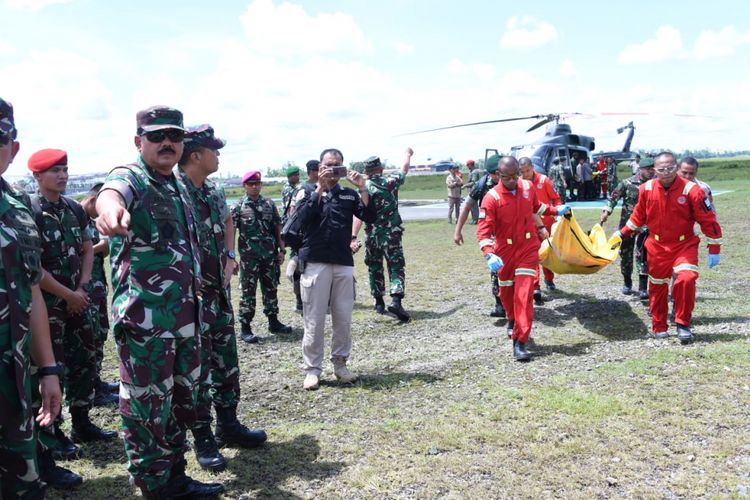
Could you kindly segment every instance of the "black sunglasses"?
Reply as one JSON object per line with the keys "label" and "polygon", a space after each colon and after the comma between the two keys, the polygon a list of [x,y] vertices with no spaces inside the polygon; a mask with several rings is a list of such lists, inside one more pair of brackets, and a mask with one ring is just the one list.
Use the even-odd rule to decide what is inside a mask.
{"label": "black sunglasses", "polygon": [[162,143],[167,137],[171,142],[176,143],[183,142],[185,136],[185,132],[181,130],[177,129],[166,129],[148,132],[143,134],[149,142],[156,143]]}
{"label": "black sunglasses", "polygon": [[11,138],[10,134],[8,134],[0,132],[0,145],[4,146],[9,144],[11,140]]}

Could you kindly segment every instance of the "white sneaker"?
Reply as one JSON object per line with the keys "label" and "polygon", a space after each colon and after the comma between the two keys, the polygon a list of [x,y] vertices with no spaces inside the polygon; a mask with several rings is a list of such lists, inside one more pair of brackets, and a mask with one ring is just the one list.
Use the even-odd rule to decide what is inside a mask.
{"label": "white sneaker", "polygon": [[317,390],[319,387],[319,376],[311,373],[308,373],[305,377],[303,384],[303,388],[306,390]]}
{"label": "white sneaker", "polygon": [[334,374],[338,381],[342,383],[352,383],[357,380],[358,377],[349,370],[345,364],[342,364],[335,367]]}

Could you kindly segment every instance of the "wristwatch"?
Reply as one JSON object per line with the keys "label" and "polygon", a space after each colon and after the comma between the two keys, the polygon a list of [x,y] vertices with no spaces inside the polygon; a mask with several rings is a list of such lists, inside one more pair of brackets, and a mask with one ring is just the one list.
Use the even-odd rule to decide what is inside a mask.
{"label": "wristwatch", "polygon": [[52,375],[63,376],[63,366],[59,364],[38,368],[37,374],[40,378],[43,377]]}
{"label": "wristwatch", "polygon": [[226,252],[227,257],[232,260],[235,260],[236,256],[235,252],[232,250],[230,250]]}

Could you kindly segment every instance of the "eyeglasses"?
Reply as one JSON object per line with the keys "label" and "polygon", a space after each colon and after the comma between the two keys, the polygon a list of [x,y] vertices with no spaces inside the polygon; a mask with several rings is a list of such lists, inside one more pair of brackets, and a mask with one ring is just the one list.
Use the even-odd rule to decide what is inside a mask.
{"label": "eyeglasses", "polygon": [[658,168],[654,168],[655,172],[662,174],[672,173],[673,172],[677,170],[677,165],[671,165],[673,166]]}
{"label": "eyeglasses", "polygon": [[185,136],[185,132],[181,130],[177,129],[165,129],[155,131],[147,132],[143,134],[149,142],[155,143],[159,143],[163,142],[167,138],[174,143],[178,143],[183,141]]}

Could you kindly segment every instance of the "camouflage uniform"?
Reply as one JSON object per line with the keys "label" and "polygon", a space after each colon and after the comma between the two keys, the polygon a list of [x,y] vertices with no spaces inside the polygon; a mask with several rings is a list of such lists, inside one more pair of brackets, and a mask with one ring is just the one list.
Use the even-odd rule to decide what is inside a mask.
{"label": "camouflage uniform", "polygon": [[186,187],[192,202],[193,215],[198,231],[202,276],[202,284],[200,301],[201,313],[201,371],[195,427],[209,426],[211,422],[211,401],[219,408],[231,408],[239,405],[240,391],[238,357],[233,314],[229,288],[223,286],[225,268],[227,261],[225,239],[225,223],[229,214],[224,191],[207,178],[200,188],[196,188],[180,166],[178,170],[180,178]]}
{"label": "camouflage uniform", "polygon": [[255,202],[246,195],[231,210],[233,223],[239,234],[238,247],[240,258],[240,275],[241,293],[239,317],[242,329],[250,329],[255,313],[257,282],[260,281],[265,316],[277,316],[279,311],[277,296],[280,270],[276,259],[278,254],[276,228],[281,222],[279,214],[273,201],[260,195]]}
{"label": "camouflage uniform", "polygon": [[122,196],[132,220],[126,237],[115,235],[110,238],[110,256],[113,292],[112,312],[113,330],[120,360],[120,408],[129,471],[137,486],[153,491],[165,485],[171,473],[178,474],[184,470],[185,430],[194,423],[198,381],[200,374],[200,335],[195,335],[198,316],[197,293],[201,280],[198,244],[186,187],[172,175],[166,177],[153,170],[139,157],[138,163],[116,168],[110,172],[100,193],[112,188]]}
{"label": "camouflage uniform", "polygon": [[44,486],[39,480],[34,419],[35,412],[32,407],[32,388],[38,381],[32,380],[30,361],[31,335],[29,320],[32,299],[31,286],[39,283],[41,277],[40,254],[40,242],[37,229],[28,206],[21,202],[22,196],[16,193],[0,177],[0,354],[0,444],[0,498],[36,498],[43,495]]}
{"label": "camouflage uniform", "polygon": [[550,165],[548,172],[548,176],[552,183],[555,190],[559,196],[563,205],[566,201],[566,190],[564,180],[564,176],[563,169],[562,165],[554,163]]}
{"label": "camouflage uniform", "polygon": [[[481,204],[482,200],[489,190],[494,187],[494,182],[489,174],[485,174],[472,188],[468,196],[478,205]],[[497,273],[490,272],[491,280],[491,290],[494,297],[499,300],[500,291]]]}
{"label": "camouflage uniform", "polygon": [[[634,209],[638,199],[639,188],[643,182],[640,176],[640,172],[620,182],[611,193],[609,202],[605,209],[611,214],[620,199],[622,199],[623,203],[620,220],[618,228],[620,229],[625,226]],[[621,272],[627,283],[631,279],[633,268],[633,253],[636,246],[639,248],[638,257],[636,260],[636,265],[639,275],[643,276],[649,274],[646,263],[644,243],[647,235],[646,230],[635,237],[627,237],[623,236],[620,249],[621,265]]]}
{"label": "camouflage uniform", "polygon": [[[469,174],[469,182],[463,185],[466,188],[471,190],[482,177],[484,175],[484,171],[475,167]],[[472,217],[471,224],[477,224],[478,220],[479,212],[479,203],[478,203],[471,207],[471,213]]]}
{"label": "camouflage uniform", "polygon": [[281,223],[284,224],[289,216],[290,209],[293,204],[298,193],[302,187],[300,183],[297,183],[294,187],[287,181],[282,190],[282,202],[283,212],[281,215]]}
{"label": "camouflage uniform", "polygon": [[406,175],[401,172],[394,175],[384,176],[380,174],[370,175],[366,182],[366,187],[377,214],[377,219],[372,223],[366,223],[365,228],[366,235],[365,246],[365,263],[368,267],[368,273],[370,290],[373,297],[383,297],[385,290],[385,283],[383,261],[384,257],[387,264],[390,284],[390,295],[394,296],[403,297],[405,292],[405,261],[402,243],[403,228],[402,220],[398,211],[398,190],[405,183]]}
{"label": "camouflage uniform", "polygon": [[607,165],[606,171],[608,187],[609,192],[611,193],[615,190],[618,185],[617,164],[616,162],[609,162]]}
{"label": "camouflage uniform", "polygon": [[[90,293],[94,333],[94,338],[96,349],[96,360],[97,374],[101,373],[103,357],[103,350],[109,331],[109,324],[107,303],[108,289],[104,265],[104,255],[94,253],[94,258],[91,276],[91,295]],[[92,237],[92,244],[97,245],[101,240],[100,234],[96,228],[95,220],[91,219],[89,222],[89,231]]]}

